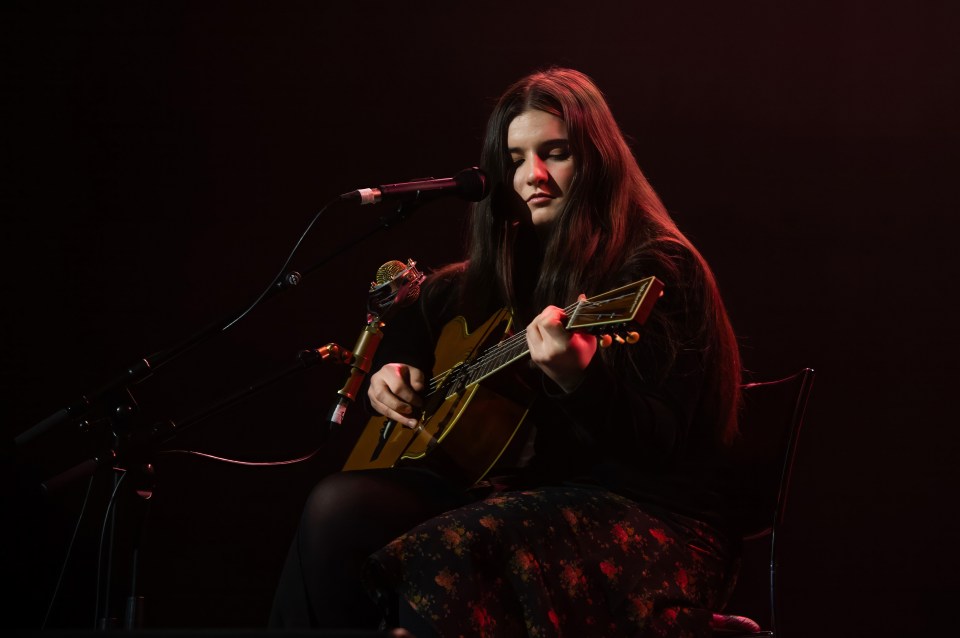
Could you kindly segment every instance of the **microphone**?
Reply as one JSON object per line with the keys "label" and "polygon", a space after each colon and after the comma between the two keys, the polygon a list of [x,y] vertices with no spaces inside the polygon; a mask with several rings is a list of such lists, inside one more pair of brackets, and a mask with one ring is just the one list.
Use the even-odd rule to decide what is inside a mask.
{"label": "microphone", "polygon": [[392,310],[410,305],[418,299],[420,292],[420,286],[426,277],[416,267],[416,262],[409,258],[407,263],[397,260],[384,263],[376,272],[375,279],[370,285],[367,308],[369,315],[383,318],[389,315]]}
{"label": "microphone", "polygon": [[448,195],[454,195],[471,202],[481,201],[489,193],[489,182],[485,172],[475,166],[461,171],[451,178],[427,178],[413,181],[382,185],[371,188],[362,188],[342,194],[340,199],[359,199],[361,205],[378,203],[385,200],[420,201]]}
{"label": "microphone", "polygon": [[[384,324],[381,320],[383,314],[371,312],[368,316],[368,321],[353,348],[350,374],[342,387],[338,392],[338,400],[331,409],[329,419],[331,426],[339,426],[343,423],[348,407],[354,402],[356,395],[371,367],[374,355],[383,335],[381,329]],[[407,264],[396,260],[385,263],[377,271],[375,281],[371,283],[371,299],[377,295],[377,303],[372,305],[382,312],[393,307],[400,308],[413,303],[419,298],[420,286],[425,277],[415,267],[416,262],[409,258]],[[390,292],[389,303],[382,295],[384,291]]]}

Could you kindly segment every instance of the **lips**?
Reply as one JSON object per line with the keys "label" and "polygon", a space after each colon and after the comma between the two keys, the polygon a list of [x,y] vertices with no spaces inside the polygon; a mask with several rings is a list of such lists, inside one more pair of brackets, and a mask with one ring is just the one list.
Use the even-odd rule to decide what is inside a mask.
{"label": "lips", "polygon": [[529,204],[547,203],[556,197],[547,193],[537,192],[528,197],[526,201]]}

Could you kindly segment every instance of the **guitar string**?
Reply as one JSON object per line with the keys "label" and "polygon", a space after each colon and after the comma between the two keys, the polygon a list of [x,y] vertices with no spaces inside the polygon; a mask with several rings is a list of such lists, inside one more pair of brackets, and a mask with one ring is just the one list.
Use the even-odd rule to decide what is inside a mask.
{"label": "guitar string", "polygon": [[[526,340],[526,329],[515,334],[489,348],[474,361],[463,365],[456,373],[461,376],[479,368],[504,351],[509,352],[518,347],[523,345]],[[457,370],[456,366],[430,379],[428,396],[433,395],[442,385],[447,378]],[[582,311],[596,306],[602,303],[585,300],[576,302],[564,309],[564,314],[569,314],[579,308],[580,312],[579,316],[591,316],[591,312],[586,313]],[[437,439],[429,432],[425,431],[425,423],[421,421],[417,429],[415,436],[410,439],[408,446],[413,443],[417,435],[426,434],[430,440],[427,445],[437,444]],[[628,298],[633,297],[635,292],[604,300],[605,304]],[[595,313],[595,317],[602,316],[602,313]],[[498,369],[502,363],[493,369]]]}
{"label": "guitar string", "polygon": [[[512,335],[512,336],[499,343],[492,346],[475,360],[465,366],[469,369],[475,369],[486,363],[491,359],[500,357],[501,351],[509,351],[522,342],[526,340],[526,331]],[[572,304],[563,311],[568,314],[575,310],[580,306],[581,311],[578,316],[591,318],[598,318],[603,316],[603,313],[597,313],[583,312],[583,310],[600,305],[601,302],[592,302],[588,301],[581,305],[579,302]],[[608,305],[613,302],[634,297],[634,292],[605,300],[601,303]],[[437,377],[447,375],[451,371],[446,371]]]}
{"label": "guitar string", "polygon": [[[490,348],[474,361],[468,364],[458,372],[462,375],[469,373],[487,364],[491,359],[504,358],[513,358],[517,354],[510,352],[526,340],[526,331],[515,334]],[[581,311],[578,316],[593,317],[601,317],[603,313],[582,312],[592,306],[600,305],[596,302],[591,302],[581,306]],[[445,371],[431,380],[431,390],[435,388],[442,379],[446,379],[455,368]],[[603,301],[604,305],[619,300],[633,297],[633,294],[627,294]],[[569,313],[576,309],[579,304],[575,303],[564,310]],[[513,357],[501,357],[503,351],[513,355]]]}
{"label": "guitar string", "polygon": [[[476,360],[464,365],[458,372],[462,374],[476,368],[478,366],[503,350],[519,345],[521,341],[525,341],[526,337],[526,330],[514,334],[500,342],[492,346],[479,356]],[[457,368],[455,367],[441,373],[430,380],[431,393]],[[564,312],[571,312],[579,304],[573,304],[564,310]]]}
{"label": "guitar string", "polygon": [[[464,366],[460,371],[461,375],[477,369],[491,360],[500,356],[502,352],[508,352],[526,340],[526,330],[511,336],[488,349],[475,360]],[[583,303],[579,302],[574,303],[563,310],[567,315],[580,307],[580,316],[590,317],[591,313],[582,311],[601,304],[599,302],[588,301]],[[432,394],[439,386],[456,368],[451,368],[430,379],[429,386]],[[604,300],[602,304],[606,304],[635,296],[635,292]],[[595,317],[602,316],[602,313],[595,313]]]}

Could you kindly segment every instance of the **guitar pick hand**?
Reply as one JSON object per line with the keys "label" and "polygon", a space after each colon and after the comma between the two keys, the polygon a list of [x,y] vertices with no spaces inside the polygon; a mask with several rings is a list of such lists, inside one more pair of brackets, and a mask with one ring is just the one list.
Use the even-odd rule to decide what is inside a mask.
{"label": "guitar pick hand", "polygon": [[420,394],[426,387],[426,379],[423,372],[417,368],[405,364],[391,363],[384,365],[381,369],[371,376],[368,394],[372,407],[380,414],[396,421],[406,427],[415,428],[419,421],[414,416],[424,404]]}

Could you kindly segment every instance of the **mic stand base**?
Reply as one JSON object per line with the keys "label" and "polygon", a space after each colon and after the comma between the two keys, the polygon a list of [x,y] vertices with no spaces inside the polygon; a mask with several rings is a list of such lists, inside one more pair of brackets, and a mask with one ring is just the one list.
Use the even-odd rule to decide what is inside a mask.
{"label": "mic stand base", "polygon": [[[109,519],[109,545],[105,555],[107,560],[102,612],[97,624],[101,630],[120,628],[127,630],[143,628],[144,597],[138,593],[139,560],[144,529],[155,484],[153,463],[141,462],[130,466],[121,477],[114,474],[113,488],[116,492]],[[126,593],[118,595],[113,589],[113,582],[128,582]],[[115,609],[123,609],[122,621],[111,612]],[[120,562],[115,561],[118,556],[125,558]]]}

